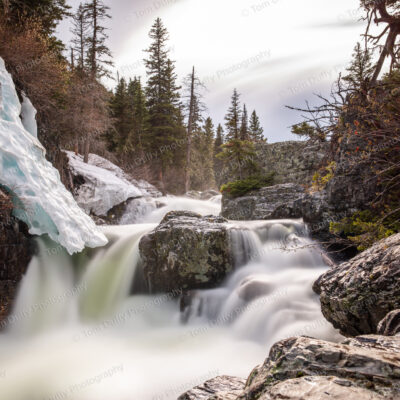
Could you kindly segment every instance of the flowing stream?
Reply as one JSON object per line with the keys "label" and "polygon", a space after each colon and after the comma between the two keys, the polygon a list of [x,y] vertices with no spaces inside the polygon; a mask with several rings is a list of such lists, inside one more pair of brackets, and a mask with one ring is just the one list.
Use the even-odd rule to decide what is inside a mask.
{"label": "flowing stream", "polygon": [[193,292],[182,313],[179,302],[180,293],[169,293],[157,296],[148,294],[143,290],[138,245],[140,238],[155,227],[167,212],[173,210],[190,210],[205,215],[220,213],[220,198],[203,201],[184,198],[160,198],[163,208],[148,207],[140,214],[142,223],[133,225],[104,227],[104,232],[111,241],[107,248],[88,251],[72,258],[59,246],[48,240],[40,239],[40,254],[33,259],[22,282],[13,313],[9,318],[7,329],[0,334],[0,399],[5,400],[158,400],[175,399],[185,391],[217,375],[231,375],[246,378],[254,367],[267,357],[270,346],[278,340],[297,335],[306,335],[334,341],[340,338],[322,316],[318,298],[312,291],[312,284],[326,269],[318,247],[308,238],[306,226],[300,220],[231,222],[231,238],[235,261],[235,270],[218,289]]}

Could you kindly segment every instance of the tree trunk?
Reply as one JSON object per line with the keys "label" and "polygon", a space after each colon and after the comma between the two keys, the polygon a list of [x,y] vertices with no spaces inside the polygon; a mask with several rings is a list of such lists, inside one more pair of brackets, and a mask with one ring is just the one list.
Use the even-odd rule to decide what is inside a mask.
{"label": "tree trunk", "polygon": [[161,191],[164,196],[166,195],[164,179],[163,168],[164,167],[160,166],[159,174],[159,178]]}
{"label": "tree trunk", "polygon": [[389,56],[393,51],[393,49],[398,32],[396,29],[390,29],[387,39],[381,54],[377,63],[375,69],[371,82],[372,84],[376,83],[378,79],[384,63],[387,56]]}
{"label": "tree trunk", "polygon": [[189,109],[188,125],[187,134],[187,145],[186,160],[185,183],[185,192],[188,192],[190,189],[190,180],[191,158],[192,130],[193,124],[195,101],[194,95],[195,83],[195,68],[193,67],[191,79],[191,89]]}
{"label": "tree trunk", "polygon": [[95,0],[94,4],[93,13],[93,35],[92,42],[91,65],[91,70],[93,77],[96,77],[97,71],[97,35],[98,31],[97,10],[97,3]]}
{"label": "tree trunk", "polygon": [[185,193],[187,193],[190,189],[190,178],[191,158],[191,136],[188,135],[187,142],[187,147],[186,162],[185,181]]}
{"label": "tree trunk", "polygon": [[89,136],[87,136],[85,141],[84,148],[84,163],[88,163],[89,159],[90,144],[90,140]]}

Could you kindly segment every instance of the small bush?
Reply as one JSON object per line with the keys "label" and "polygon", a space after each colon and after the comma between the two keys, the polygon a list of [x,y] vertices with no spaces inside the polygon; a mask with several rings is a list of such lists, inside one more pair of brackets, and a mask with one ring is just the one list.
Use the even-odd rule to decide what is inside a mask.
{"label": "small bush", "polygon": [[220,191],[225,195],[232,197],[239,197],[244,195],[253,190],[259,189],[263,187],[272,186],[274,182],[275,173],[273,172],[266,175],[251,176],[245,179],[227,183],[221,187]]}

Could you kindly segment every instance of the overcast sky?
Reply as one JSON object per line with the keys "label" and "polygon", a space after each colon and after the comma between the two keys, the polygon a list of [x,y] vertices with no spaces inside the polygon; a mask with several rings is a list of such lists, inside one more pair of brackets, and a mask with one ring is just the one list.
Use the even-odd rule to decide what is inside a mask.
{"label": "overcast sky", "polygon": [[[148,33],[155,18],[161,17],[170,34],[171,59],[175,60],[180,81],[191,71],[191,67],[195,65],[199,75],[206,84],[205,103],[215,124],[223,123],[233,89],[237,88],[249,111],[256,109],[260,117],[267,137],[270,142],[295,139],[288,126],[301,120],[300,115],[284,108],[285,104],[302,106],[306,100],[313,100],[313,93],[328,94],[333,81],[349,62],[354,47],[364,29],[364,24],[358,20],[362,14],[358,8],[359,0],[157,0],[104,0],[111,7],[110,36],[109,45],[113,53],[116,71],[127,78],[137,75],[145,77],[145,71],[142,60],[146,54],[142,51],[150,45]],[[70,39],[70,22],[66,21],[59,26],[59,36],[67,43]],[[80,0],[69,0],[69,4],[76,8]]]}

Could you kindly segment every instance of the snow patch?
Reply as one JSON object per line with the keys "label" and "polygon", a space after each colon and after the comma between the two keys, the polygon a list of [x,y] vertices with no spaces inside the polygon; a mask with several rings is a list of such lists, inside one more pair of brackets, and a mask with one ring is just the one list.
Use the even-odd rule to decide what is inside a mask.
{"label": "snow patch", "polygon": [[[20,119],[21,107],[11,75],[6,70],[3,60],[0,56],[0,183],[15,194],[17,205],[14,214],[28,225],[30,233],[34,235],[48,234],[52,239],[66,248],[70,254],[84,250],[84,246],[95,247],[102,246],[107,243],[107,239],[90,218],[79,208],[72,195],[61,183],[59,173],[45,158],[45,150],[36,137],[29,133]],[[27,110],[25,115],[26,127],[34,131],[32,117],[33,111],[29,103],[25,103]]]}

